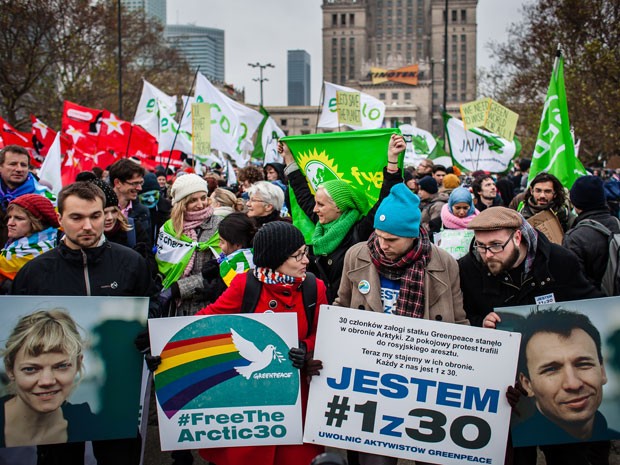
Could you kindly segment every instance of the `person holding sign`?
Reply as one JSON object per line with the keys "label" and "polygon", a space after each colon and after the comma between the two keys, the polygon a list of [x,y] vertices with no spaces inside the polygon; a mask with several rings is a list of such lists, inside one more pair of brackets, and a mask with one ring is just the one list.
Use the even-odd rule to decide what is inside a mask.
{"label": "person holding sign", "polygon": [[315,196],[311,193],[307,180],[295,162],[291,152],[287,145],[280,142],[277,149],[282,155],[287,166],[285,170],[299,206],[315,225],[310,252],[310,270],[315,273],[326,283],[328,301],[332,302],[336,298],[341,279],[344,256],[348,249],[359,242],[367,239],[371,233],[376,210],[388,193],[393,185],[404,182],[398,166],[398,155],[407,148],[403,136],[392,134],[389,144],[387,158],[387,165],[383,173],[383,182],[378,201],[372,209],[364,216],[366,201],[364,194],[358,191],[346,182],[338,179],[326,181],[317,188]]}
{"label": "person holding sign", "polygon": [[75,323],[69,314],[59,310],[34,312],[21,318],[7,340],[4,352],[4,365],[10,381],[10,387],[14,394],[0,398],[0,416],[2,427],[0,438],[0,447],[13,447],[63,443],[93,439],[94,415],[87,404],[70,404],[67,400],[76,385],[78,377],[82,370],[83,342]]}
{"label": "person holding sign", "polygon": [[[317,366],[310,359],[314,349],[320,304],[327,304],[325,283],[305,271],[309,263],[308,249],[301,231],[291,224],[283,221],[274,221],[264,225],[254,236],[254,259],[255,269],[235,276],[227,289],[216,302],[199,311],[196,315],[231,314],[245,312],[265,313],[270,312],[292,312],[297,314],[299,347],[290,349],[289,357],[295,367],[302,370],[302,375],[316,374]],[[309,465],[312,459],[323,451],[323,447],[312,444],[295,445],[232,447],[200,450],[200,454],[206,459],[219,465],[288,465],[292,464]],[[302,416],[304,417],[308,395],[309,383],[306,376],[302,376],[301,389]]]}
{"label": "person holding sign", "polygon": [[[396,184],[377,210],[374,221],[375,230],[368,241],[353,246],[345,255],[343,276],[334,305],[416,318],[422,318],[452,323],[469,324],[463,309],[457,263],[449,254],[431,243],[427,231],[420,226],[421,214],[419,207],[420,199],[403,184]],[[360,452],[360,465],[395,465],[399,459]]]}

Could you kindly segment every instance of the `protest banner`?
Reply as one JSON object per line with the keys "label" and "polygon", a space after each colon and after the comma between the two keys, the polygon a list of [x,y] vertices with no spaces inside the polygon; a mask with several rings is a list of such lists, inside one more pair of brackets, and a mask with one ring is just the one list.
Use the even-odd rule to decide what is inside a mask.
{"label": "protest banner", "polygon": [[[352,88],[338,85],[328,82],[324,82],[324,89],[322,110],[317,125],[321,128],[339,128],[337,109],[337,91],[354,92],[359,92]],[[385,110],[385,103],[378,99],[364,92],[360,92],[360,97],[361,125],[350,126],[354,129],[374,129],[381,128],[384,120]]]}
{"label": "protest banner", "polygon": [[455,230],[445,229],[440,232],[434,234],[434,243],[439,247],[448,252],[453,258],[458,259],[466,255],[469,251],[470,245],[474,235],[474,230]]}
{"label": "protest banner", "polygon": [[223,315],[153,319],[148,320],[152,354],[161,356],[162,362],[154,374],[161,447],[165,450],[262,445],[302,444],[299,370],[293,367],[287,356],[289,349],[298,344],[296,315],[291,313],[266,314]]}
{"label": "protest banner", "polygon": [[491,98],[486,98],[478,100],[460,105],[460,112],[464,127],[467,130],[481,127],[486,123],[489,112]]}
{"label": "protest banner", "polygon": [[432,463],[459,464],[470,462],[492,464],[503,463],[509,425],[510,407],[505,397],[506,389],[514,380],[520,338],[517,334],[433,321],[330,306],[322,306],[319,320],[314,358],[323,361],[321,375],[312,379],[304,432],[304,441],[376,454]]}
{"label": "protest banner", "polygon": [[620,319],[618,315],[619,297],[613,297],[556,303],[553,294],[538,298],[540,305],[505,307],[496,310],[501,319],[496,328],[523,334],[520,360],[517,372],[519,380],[529,394],[520,398],[511,421],[512,440],[515,447],[620,439]]}
{"label": "protest banner", "polygon": [[355,126],[361,126],[361,117],[360,96],[360,92],[347,92],[338,90],[336,93],[337,102],[338,122],[340,124]]}
{"label": "protest banner", "polygon": [[[9,411],[17,398],[31,398],[26,407],[34,414],[46,418],[45,427],[55,428],[46,421],[58,414],[59,419],[66,422],[66,442],[131,438],[137,437],[141,408],[141,386],[143,355],[135,349],[133,340],[145,328],[148,309],[148,298],[52,296],[1,296],[0,338],[5,344],[12,333],[24,335],[24,343],[14,358],[12,370],[9,351],[4,354],[4,363],[0,364],[1,378],[12,379],[8,386],[2,386],[2,406],[4,422],[12,415]],[[23,348],[26,344],[40,348],[42,334],[47,334],[46,344],[59,344],[77,349],[77,353],[50,351],[28,354]],[[2,427],[2,447],[12,447],[5,423]],[[50,370],[55,373],[54,384],[44,380],[33,382]],[[23,317],[28,317],[19,329],[16,324]],[[49,443],[43,440],[30,445],[36,445]],[[25,426],[12,423],[13,429]],[[59,334],[59,327],[66,330]],[[36,431],[31,431],[33,439]]]}
{"label": "protest banner", "polygon": [[513,140],[519,115],[511,110],[503,106],[497,102],[489,98],[490,103],[487,118],[485,122],[485,126],[490,132],[495,133],[509,141]]}
{"label": "protest banner", "polygon": [[211,135],[211,125],[210,104],[202,102],[204,103],[194,103],[191,105],[192,117],[192,137],[193,153],[200,161],[204,160],[203,156],[210,155],[211,149],[210,145]]}

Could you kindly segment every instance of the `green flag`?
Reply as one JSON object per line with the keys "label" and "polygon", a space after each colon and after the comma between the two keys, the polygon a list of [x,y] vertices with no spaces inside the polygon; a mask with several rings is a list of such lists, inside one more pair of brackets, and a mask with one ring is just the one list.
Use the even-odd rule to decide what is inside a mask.
{"label": "green flag", "polygon": [[[366,193],[369,210],[378,199],[383,180],[383,169],[387,163],[387,152],[391,135],[401,133],[396,127],[386,129],[378,129],[293,136],[288,136],[280,139],[288,145],[298,165],[308,180],[310,190],[314,193],[319,185],[328,180],[341,179]],[[293,222],[304,234],[308,243],[314,230],[314,225],[299,207],[291,190],[291,203]],[[399,158],[399,169],[403,168],[404,151]]]}
{"label": "green flag", "polygon": [[570,189],[577,178],[587,174],[582,164],[576,156],[574,142],[571,133],[564,82],[563,59],[560,52],[556,58],[542,114],[538,136],[533,155],[528,182],[532,180],[539,172],[547,172],[557,177],[565,188]]}
{"label": "green flag", "polygon": [[263,145],[262,143],[264,127],[270,115],[264,107],[260,106],[259,110],[263,117],[257,131],[256,141],[254,145],[254,149],[251,156],[252,159],[260,160],[264,160],[265,156]]}

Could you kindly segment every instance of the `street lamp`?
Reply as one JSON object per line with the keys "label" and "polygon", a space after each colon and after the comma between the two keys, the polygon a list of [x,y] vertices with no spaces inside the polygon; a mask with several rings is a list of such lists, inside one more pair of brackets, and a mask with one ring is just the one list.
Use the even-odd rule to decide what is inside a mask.
{"label": "street lamp", "polygon": [[248,66],[255,68],[259,68],[260,76],[259,78],[253,78],[253,81],[258,81],[260,84],[260,106],[263,107],[263,82],[268,80],[267,78],[263,78],[263,70],[266,68],[276,68],[272,63],[263,64],[256,62],[258,63],[248,63]]}

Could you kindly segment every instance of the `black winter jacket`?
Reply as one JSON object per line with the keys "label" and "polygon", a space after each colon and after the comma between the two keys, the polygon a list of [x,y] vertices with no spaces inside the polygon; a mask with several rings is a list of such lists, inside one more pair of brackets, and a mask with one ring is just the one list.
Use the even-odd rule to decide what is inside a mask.
{"label": "black winter jacket", "polygon": [[[349,248],[359,242],[368,240],[374,229],[374,217],[380,203],[389,193],[393,186],[404,181],[401,172],[390,173],[384,168],[383,173],[384,179],[378,200],[365,217],[358,221],[349,231],[335,250],[327,255],[315,256],[311,247],[309,270],[326,283],[328,303],[332,303],[337,298],[344,262],[344,256]],[[299,206],[314,224],[318,223],[318,216],[313,211],[315,204],[314,197],[309,188],[308,183],[301,170],[296,170],[288,174],[288,180]]]}
{"label": "black winter jacket", "polygon": [[[514,269],[510,274],[505,272],[495,277],[478,258],[472,243],[469,253],[458,260],[465,312],[473,326],[481,326],[485,316],[496,308],[500,307],[536,304],[536,297],[552,294],[557,302],[604,297],[603,293],[595,288],[586,278],[574,253],[563,247],[552,243],[542,234],[538,234],[536,255],[530,271],[523,279],[521,283],[514,282],[511,276],[515,276]],[[523,271],[523,263],[519,268]]]}
{"label": "black winter jacket", "polygon": [[620,233],[620,222],[617,218],[613,217],[607,209],[584,211],[578,215],[573,224],[573,226],[565,235],[563,241],[563,245],[576,254],[587,278],[599,289],[601,288],[601,281],[606,268],[609,254],[608,251],[608,239],[601,233],[590,227],[583,225],[578,227],[579,223],[586,219],[597,221],[614,233]]}

